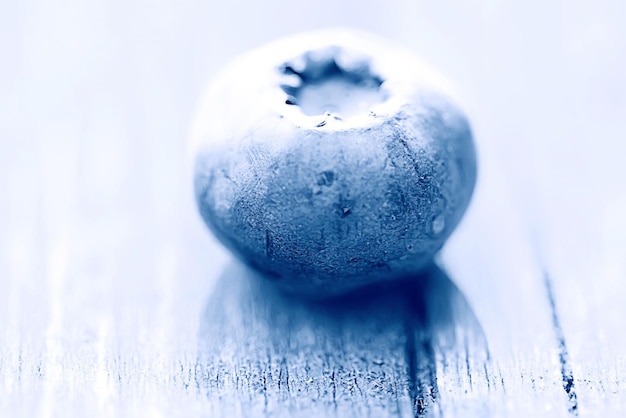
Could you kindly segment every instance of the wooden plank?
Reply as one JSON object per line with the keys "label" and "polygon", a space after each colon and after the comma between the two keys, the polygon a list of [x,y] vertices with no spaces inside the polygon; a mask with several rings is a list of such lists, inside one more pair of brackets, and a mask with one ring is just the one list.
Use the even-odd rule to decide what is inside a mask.
{"label": "wooden plank", "polygon": [[493,414],[511,416],[568,416],[572,411],[569,397],[563,387],[560,367],[558,337],[553,326],[552,309],[545,285],[543,273],[523,216],[516,204],[510,183],[507,179],[495,147],[483,147],[480,182],[475,198],[467,217],[459,230],[444,249],[443,260],[471,305],[484,331],[490,351],[494,377],[502,384],[490,392]]}
{"label": "wooden plank", "polygon": [[[471,379],[480,380],[480,375],[469,376],[470,363],[483,373],[488,356],[486,344],[480,327],[463,297],[442,270],[434,266],[424,277],[413,278],[398,284],[384,284],[326,302],[309,302],[277,292],[273,285],[239,265],[232,265],[221,277],[207,304],[201,327],[199,348],[203,365],[201,379],[197,382],[211,400],[218,399],[216,413],[221,416],[233,416],[239,409],[247,416],[430,416],[441,410],[442,396],[438,383],[437,365],[457,376],[457,383],[468,385]],[[467,414],[477,414],[484,409],[484,400],[477,400],[466,410]]]}
{"label": "wooden plank", "polygon": [[[601,185],[589,180],[578,181],[579,186],[593,196],[586,205],[572,207],[568,201],[549,201],[550,210],[539,215],[542,262],[545,267],[546,282],[550,288],[555,309],[555,323],[558,322],[564,355],[562,363],[577,397],[581,415],[615,417],[623,416],[626,405],[626,341],[623,330],[624,306],[623,302],[626,298],[626,287],[622,284],[626,273],[626,226],[624,215],[626,208],[626,197],[621,190],[621,179],[626,177],[626,172],[621,166],[611,166],[616,175],[608,176]],[[571,213],[564,219],[561,214],[566,211]]]}

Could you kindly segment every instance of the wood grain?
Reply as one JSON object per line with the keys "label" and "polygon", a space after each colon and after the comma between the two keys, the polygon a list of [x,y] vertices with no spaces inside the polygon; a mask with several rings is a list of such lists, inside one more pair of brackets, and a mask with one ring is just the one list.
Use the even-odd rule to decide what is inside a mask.
{"label": "wood grain", "polygon": [[[425,416],[440,410],[440,398],[448,395],[440,392],[437,380],[437,368],[450,369],[461,382],[471,380],[486,382],[488,351],[482,331],[466,301],[443,271],[434,266],[423,277],[407,278],[404,282],[383,284],[326,302],[309,302],[278,293],[271,284],[240,266],[231,266],[222,276],[208,303],[202,322],[199,348],[204,365],[201,386],[210,399],[221,399],[218,415],[231,416],[234,402],[251,416]],[[483,402],[475,402],[474,409],[484,408]]]}

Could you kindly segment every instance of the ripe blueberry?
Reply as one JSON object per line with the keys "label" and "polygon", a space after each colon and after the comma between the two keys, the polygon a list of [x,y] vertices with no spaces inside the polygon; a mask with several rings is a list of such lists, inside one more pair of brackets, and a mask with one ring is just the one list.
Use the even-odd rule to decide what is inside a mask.
{"label": "ripe blueberry", "polygon": [[467,119],[446,94],[446,83],[407,52],[363,33],[335,30],[306,34],[278,41],[241,57],[223,71],[211,85],[197,119],[195,135],[198,146],[195,174],[195,194],[202,217],[219,240],[244,262],[289,291],[319,297],[338,294],[372,282],[410,276],[427,266],[460,220],[470,200],[476,179],[476,161],[471,131]]}

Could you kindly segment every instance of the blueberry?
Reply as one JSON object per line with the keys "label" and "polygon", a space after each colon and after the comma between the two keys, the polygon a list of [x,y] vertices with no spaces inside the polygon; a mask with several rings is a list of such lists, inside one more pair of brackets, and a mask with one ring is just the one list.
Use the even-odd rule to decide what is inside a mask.
{"label": "blueberry", "polygon": [[448,97],[445,83],[410,54],[386,42],[361,33],[335,30],[305,34],[278,41],[241,57],[223,71],[211,85],[197,119],[195,138],[198,146],[195,173],[195,193],[201,216],[220,241],[245,263],[287,290],[317,298],[342,293],[369,283],[414,275],[428,265],[460,220],[470,200],[476,180],[476,160],[471,130],[465,115]]}

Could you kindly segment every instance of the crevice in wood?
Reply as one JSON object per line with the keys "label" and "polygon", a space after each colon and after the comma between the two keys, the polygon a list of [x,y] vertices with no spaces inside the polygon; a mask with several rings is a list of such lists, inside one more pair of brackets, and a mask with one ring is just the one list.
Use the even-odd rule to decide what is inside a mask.
{"label": "crevice in wood", "polygon": [[569,356],[565,337],[560,322],[550,276],[547,272],[544,272],[544,283],[551,313],[552,324],[557,342],[557,346],[559,351],[559,359],[561,367],[561,372],[563,387],[567,396],[569,406],[567,411],[574,416],[578,416],[578,401],[575,386],[575,381],[572,369],[569,363]]}
{"label": "crevice in wood", "polygon": [[412,402],[414,418],[420,418],[430,416],[433,408],[437,401],[438,390],[435,351],[432,333],[427,302],[423,300],[415,300],[415,295],[423,295],[426,291],[426,283],[415,287],[406,299],[407,307],[404,329],[406,337],[405,351],[408,370],[409,395]]}
{"label": "crevice in wood", "polygon": [[423,398],[419,392],[418,385],[417,357],[414,330],[410,321],[406,321],[405,329],[406,339],[406,358],[408,370],[408,380],[409,395],[412,402],[414,415],[416,418],[423,416],[423,409],[421,406],[420,402]]}

